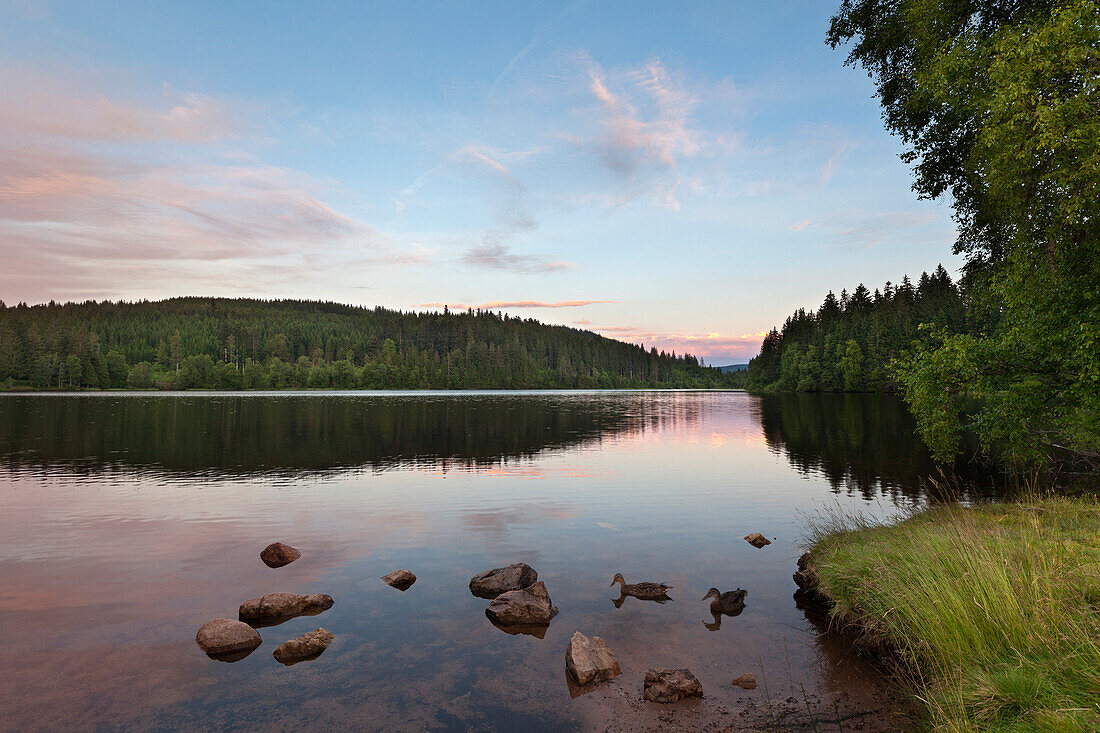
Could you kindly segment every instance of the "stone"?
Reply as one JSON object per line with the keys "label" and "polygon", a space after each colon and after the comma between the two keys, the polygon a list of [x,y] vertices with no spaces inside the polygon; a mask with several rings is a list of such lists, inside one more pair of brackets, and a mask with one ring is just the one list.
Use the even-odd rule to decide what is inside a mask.
{"label": "stone", "polygon": [[405,591],[415,583],[417,579],[415,574],[408,570],[397,570],[380,578],[389,585],[402,591]]}
{"label": "stone", "polygon": [[771,544],[771,542],[765,536],[758,532],[755,532],[747,535],[743,538],[750,544],[759,549]]}
{"label": "stone", "polygon": [[474,576],[470,581],[469,586],[472,594],[478,597],[489,599],[493,599],[505,592],[519,590],[529,587],[539,579],[536,571],[525,563],[516,563],[506,567],[489,570]]}
{"label": "stone", "polygon": [[260,554],[261,560],[267,565],[272,568],[282,567],[300,558],[302,554],[299,550],[280,542],[276,542],[267,546]]}
{"label": "stone", "polygon": [[750,673],[745,673],[732,681],[732,685],[747,690],[754,690],[758,686],[754,676]]}
{"label": "stone", "polygon": [[273,655],[276,660],[287,666],[300,662],[315,659],[324,651],[334,638],[334,634],[323,628],[318,628],[299,637],[286,641],[273,651]]}
{"label": "stone", "polygon": [[817,612],[829,609],[833,606],[832,600],[820,591],[817,576],[811,564],[812,557],[810,553],[804,553],[797,561],[798,570],[792,576],[798,588],[794,596],[797,606]]}
{"label": "stone", "polygon": [[254,628],[240,621],[223,618],[216,618],[203,625],[196,634],[196,641],[200,648],[211,657],[225,661],[236,661],[245,657],[262,643],[261,636]]}
{"label": "stone", "polygon": [[539,581],[524,589],[505,592],[495,598],[486,609],[486,616],[503,626],[523,626],[548,625],[559,610],[553,605],[544,583]]}
{"label": "stone", "polygon": [[316,615],[330,608],[334,602],[330,595],[324,594],[301,595],[292,593],[277,592],[246,601],[239,608],[239,620],[254,623],[277,623],[301,615]]}
{"label": "stone", "polygon": [[609,680],[621,675],[621,668],[606,641],[599,637],[589,638],[577,631],[570,640],[566,655],[566,668],[579,684],[585,685],[595,680]]}
{"label": "stone", "polygon": [[692,697],[703,697],[702,686],[697,678],[687,669],[673,669],[651,668],[646,673],[644,680],[644,698],[649,701],[661,703],[673,703]]}

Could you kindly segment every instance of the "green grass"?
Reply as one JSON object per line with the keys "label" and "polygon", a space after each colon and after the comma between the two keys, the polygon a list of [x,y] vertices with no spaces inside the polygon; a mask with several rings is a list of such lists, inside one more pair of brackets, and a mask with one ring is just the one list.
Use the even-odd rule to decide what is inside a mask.
{"label": "green grass", "polygon": [[928,714],[928,728],[941,731],[1100,731],[1100,503],[1090,499],[1050,499],[1017,504],[936,507],[889,526],[873,526],[858,520],[833,518],[813,524],[812,566],[822,590],[836,602],[831,614],[838,623],[858,626],[861,632],[897,651]]}

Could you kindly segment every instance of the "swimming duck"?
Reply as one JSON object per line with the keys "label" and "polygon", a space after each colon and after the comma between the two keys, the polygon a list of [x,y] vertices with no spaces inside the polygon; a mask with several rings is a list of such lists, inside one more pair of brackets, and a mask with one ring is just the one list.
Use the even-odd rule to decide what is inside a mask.
{"label": "swimming duck", "polygon": [[716,588],[711,588],[701,600],[713,599],[710,605],[711,612],[716,615],[721,614],[732,616],[738,615],[744,610],[747,591],[739,588],[735,590],[722,593]]}
{"label": "swimming duck", "polygon": [[662,599],[667,596],[667,591],[672,587],[661,583],[646,582],[627,584],[621,573],[617,573],[614,578],[611,584],[612,586],[618,583],[621,585],[621,594],[624,596],[631,596],[645,600],[653,600]]}

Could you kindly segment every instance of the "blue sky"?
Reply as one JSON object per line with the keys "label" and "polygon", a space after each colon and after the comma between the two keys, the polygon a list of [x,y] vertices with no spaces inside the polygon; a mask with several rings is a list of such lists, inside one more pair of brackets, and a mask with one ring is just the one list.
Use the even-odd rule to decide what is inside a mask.
{"label": "blue sky", "polygon": [[955,230],[946,204],[916,200],[898,142],[884,131],[870,80],[822,41],[836,2],[760,3],[454,3],[103,3],[0,0],[0,257],[0,295],[6,302],[204,295],[310,298],[400,308],[483,306],[725,362],[742,360],[756,352],[763,333],[797,307],[817,305],[829,290],[877,285],[959,261],[949,253]]}

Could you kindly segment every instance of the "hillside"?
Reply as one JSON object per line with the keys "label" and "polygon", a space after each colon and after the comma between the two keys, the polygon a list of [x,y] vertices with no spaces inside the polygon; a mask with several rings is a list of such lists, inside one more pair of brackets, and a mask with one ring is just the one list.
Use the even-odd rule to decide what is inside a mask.
{"label": "hillside", "polygon": [[594,333],[486,311],[403,312],[311,301],[202,298],[189,297],[153,302],[95,302],[6,307],[0,301],[0,384],[44,388],[210,388],[233,389],[362,388],[539,388],[728,387],[726,377],[689,355],[678,356],[609,339]]}

